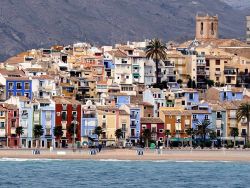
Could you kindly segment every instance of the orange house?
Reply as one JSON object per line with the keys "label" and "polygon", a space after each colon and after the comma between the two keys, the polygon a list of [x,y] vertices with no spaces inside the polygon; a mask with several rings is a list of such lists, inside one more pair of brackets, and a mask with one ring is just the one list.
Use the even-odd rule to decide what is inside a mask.
{"label": "orange house", "polygon": [[162,107],[164,108],[160,108],[160,118],[164,121],[165,125],[165,130],[170,130],[171,136],[174,137],[183,138],[187,137],[186,130],[190,128],[191,128],[191,120],[192,114],[188,110],[173,108],[166,108]]}

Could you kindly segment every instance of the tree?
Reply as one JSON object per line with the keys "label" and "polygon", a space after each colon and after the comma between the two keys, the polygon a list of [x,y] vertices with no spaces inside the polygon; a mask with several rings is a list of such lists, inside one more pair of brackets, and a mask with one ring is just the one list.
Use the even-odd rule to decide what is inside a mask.
{"label": "tree", "polygon": [[212,141],[212,145],[214,148],[214,141],[213,140],[217,138],[216,132],[213,130],[211,130],[209,134],[210,140]]}
{"label": "tree", "polygon": [[25,134],[24,133],[24,130],[22,126],[20,126],[15,128],[17,129],[15,131],[17,136],[18,134],[19,140],[19,147],[21,147],[21,135]]}
{"label": "tree", "polygon": [[151,139],[151,133],[150,129],[144,129],[142,133],[142,135],[144,139],[146,142],[146,147],[148,147],[148,140]]}
{"label": "tree", "polygon": [[246,118],[247,122],[247,131],[246,136],[248,141],[249,137],[249,131],[250,115],[250,103],[242,103],[239,107],[237,111],[236,116],[238,121],[241,121],[242,118]]}
{"label": "tree", "polygon": [[190,137],[190,146],[192,149],[192,145],[193,137],[195,134],[195,132],[193,128],[190,128],[186,130],[186,134]]}
{"label": "tree", "polygon": [[231,136],[235,137],[234,138],[234,148],[236,145],[236,138],[239,134],[239,132],[238,128],[232,128],[231,132]]}
{"label": "tree", "polygon": [[189,88],[192,88],[192,85],[193,83],[191,78],[190,77],[187,83],[187,87]]}
{"label": "tree", "polygon": [[58,143],[60,149],[60,140],[63,135],[63,133],[62,126],[55,126],[53,130],[53,133],[56,138],[59,142]]}
{"label": "tree", "polygon": [[181,88],[182,86],[183,80],[179,79],[178,78],[177,82],[180,86]]}
{"label": "tree", "polygon": [[146,57],[154,60],[156,65],[156,82],[158,85],[161,81],[159,75],[160,70],[159,68],[159,64],[160,60],[164,60],[166,57],[166,52],[167,48],[165,44],[161,42],[161,40],[157,39],[152,39],[146,47]]}
{"label": "tree", "polygon": [[71,123],[70,126],[67,127],[67,131],[68,133],[71,137],[75,135],[73,134],[77,134],[78,133],[77,124]]}
{"label": "tree", "polygon": [[192,88],[196,88],[196,83],[194,79],[192,82]]}
{"label": "tree", "polygon": [[[43,125],[35,125],[33,129],[33,133],[35,138],[39,140],[40,140],[41,136],[44,134],[44,130],[42,126]],[[39,145],[40,147],[40,144]]]}
{"label": "tree", "polygon": [[201,137],[202,141],[202,148],[204,147],[206,139],[206,135],[210,132],[211,132],[211,128],[210,130],[209,127],[211,123],[209,120],[203,119],[202,121],[197,123],[195,133],[196,135]]}
{"label": "tree", "polygon": [[101,126],[97,126],[97,128],[96,126],[94,132],[98,137],[98,141],[100,136],[103,132],[102,129],[102,127]]}
{"label": "tree", "polygon": [[119,142],[119,140],[122,136],[123,135],[122,130],[123,129],[116,129],[115,134],[115,135],[118,140]]}
{"label": "tree", "polygon": [[170,130],[165,130],[165,134],[167,138],[167,149],[169,146],[169,137],[171,134]]}
{"label": "tree", "polygon": [[214,86],[215,82],[213,80],[207,79],[206,80],[206,84],[210,87]]}

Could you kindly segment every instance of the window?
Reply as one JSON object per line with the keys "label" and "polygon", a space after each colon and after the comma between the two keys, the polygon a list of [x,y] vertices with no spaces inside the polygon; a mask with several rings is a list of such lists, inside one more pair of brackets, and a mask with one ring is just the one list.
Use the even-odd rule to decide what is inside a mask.
{"label": "window", "polygon": [[5,122],[1,122],[0,124],[0,128],[5,128]]}
{"label": "window", "polygon": [[220,60],[216,60],[216,65],[220,65]]}
{"label": "window", "polygon": [[30,83],[26,82],[25,85],[25,90],[29,90],[30,88]]}
{"label": "window", "polygon": [[221,132],[222,131],[218,130],[216,132],[217,137],[220,137],[221,136]]}
{"label": "window", "polygon": [[24,93],[24,94],[28,99],[30,96],[30,94],[28,93]]}
{"label": "window", "polygon": [[219,77],[216,77],[216,81],[219,81]]}
{"label": "window", "polygon": [[161,98],[161,94],[158,94],[158,98]]}
{"label": "window", "polygon": [[197,115],[193,115],[193,119],[196,120],[197,120]]}
{"label": "window", "polygon": [[20,82],[18,82],[16,83],[16,87],[18,90],[22,89],[22,86]]}
{"label": "window", "polygon": [[185,105],[185,101],[182,101],[182,105]]}
{"label": "window", "polygon": [[193,100],[194,96],[193,97],[193,93],[190,93],[189,95],[189,99],[192,100]]}
{"label": "window", "polygon": [[14,117],[17,117],[17,111],[14,111]]}
{"label": "window", "polygon": [[61,113],[59,112],[57,112],[57,116],[60,116]]}
{"label": "window", "polygon": [[217,112],[216,115],[217,119],[221,119],[222,117],[222,116],[221,112]]}
{"label": "window", "polygon": [[46,116],[46,120],[50,120],[51,118],[51,112],[50,111],[46,111],[45,116]]}
{"label": "window", "polygon": [[72,117],[75,118],[73,117],[77,117],[77,112],[75,111],[72,112]]}
{"label": "window", "polygon": [[208,115],[205,115],[205,120],[208,120]]}
{"label": "window", "polygon": [[67,112],[63,111],[62,114],[62,121],[67,121]]}
{"label": "window", "polygon": [[159,133],[163,133],[163,129],[159,129]]}
{"label": "window", "polygon": [[216,71],[220,71],[220,68],[216,68]]}
{"label": "window", "polygon": [[8,85],[9,89],[13,89],[13,82],[9,82]]}
{"label": "window", "polygon": [[126,79],[129,79],[129,76],[126,76]]}
{"label": "window", "polygon": [[22,96],[22,93],[21,92],[17,92],[16,95],[17,96]]}
{"label": "window", "polygon": [[244,136],[246,136],[246,129],[242,129],[241,135]]}
{"label": "window", "polygon": [[103,119],[107,118],[106,117],[106,115],[103,115]]}
{"label": "window", "polygon": [[0,111],[0,116],[4,116],[5,114],[5,112],[4,111]]}

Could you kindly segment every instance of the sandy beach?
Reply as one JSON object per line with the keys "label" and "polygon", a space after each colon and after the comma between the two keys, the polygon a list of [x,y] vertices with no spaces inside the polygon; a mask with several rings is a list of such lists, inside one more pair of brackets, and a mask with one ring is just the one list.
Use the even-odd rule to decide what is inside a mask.
{"label": "sandy beach", "polygon": [[32,150],[28,150],[0,149],[0,158],[11,158],[34,159],[72,159],[95,160],[156,160],[191,161],[250,161],[250,150],[229,150],[225,149],[215,150],[163,150],[160,155],[157,150],[145,150],[143,155],[137,155],[137,150],[125,149],[121,149],[103,150],[95,155],[90,155],[88,150],[78,150],[74,152],[71,150],[56,150],[52,151],[46,150],[40,150],[40,155],[33,155]]}

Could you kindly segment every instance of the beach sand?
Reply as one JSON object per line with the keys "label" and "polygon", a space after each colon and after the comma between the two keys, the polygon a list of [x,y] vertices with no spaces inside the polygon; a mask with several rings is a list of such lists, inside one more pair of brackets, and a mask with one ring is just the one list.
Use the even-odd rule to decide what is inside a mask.
{"label": "beach sand", "polygon": [[14,158],[37,159],[74,159],[97,160],[159,160],[182,161],[250,161],[250,150],[228,150],[226,149],[214,150],[163,150],[162,154],[158,154],[158,150],[145,150],[142,156],[137,155],[137,151],[128,149],[121,149],[103,150],[95,155],[90,155],[88,150],[77,150],[75,153],[71,150],[56,150],[52,151],[46,150],[40,150],[40,155],[33,155],[31,150],[26,150],[18,149],[20,150],[8,149],[0,149],[0,158]]}

